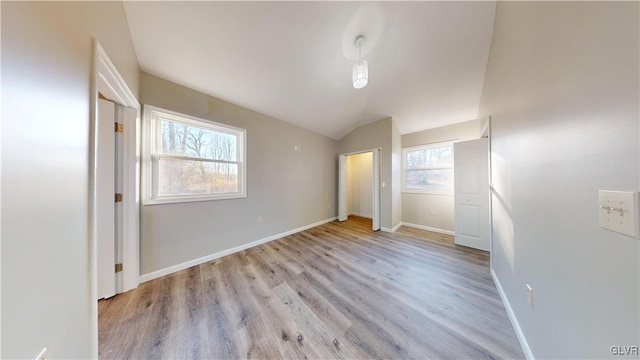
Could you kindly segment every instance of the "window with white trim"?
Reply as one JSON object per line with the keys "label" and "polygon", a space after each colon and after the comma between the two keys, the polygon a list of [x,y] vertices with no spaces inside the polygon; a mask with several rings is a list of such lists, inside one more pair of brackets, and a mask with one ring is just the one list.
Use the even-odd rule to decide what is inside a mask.
{"label": "window with white trim", "polygon": [[144,203],[149,204],[200,201],[246,197],[246,130],[146,105],[144,109],[145,141],[145,155]]}
{"label": "window with white trim", "polygon": [[403,148],[403,156],[402,191],[406,193],[450,194],[453,194],[454,175],[453,172],[453,145],[450,141],[446,143],[441,143]]}

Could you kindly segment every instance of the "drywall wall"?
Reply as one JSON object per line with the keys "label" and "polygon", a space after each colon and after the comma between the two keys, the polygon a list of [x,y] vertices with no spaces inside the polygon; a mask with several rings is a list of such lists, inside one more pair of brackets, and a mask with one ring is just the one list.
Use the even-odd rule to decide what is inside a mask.
{"label": "drywall wall", "polygon": [[[402,193],[402,222],[408,224],[431,229],[442,232],[449,233],[454,231],[454,199],[453,195],[407,193]],[[406,134],[402,135],[402,148],[407,147],[431,144],[449,141],[461,141],[479,138],[481,134],[481,123],[478,119],[464,122],[447,126],[430,129],[414,133]]]}
{"label": "drywall wall", "polygon": [[449,141],[462,141],[476,139],[481,137],[481,120],[471,120],[451,125],[429,129],[423,131],[407,134],[403,134],[401,140],[403,148],[407,147],[423,145]]}
{"label": "drywall wall", "polygon": [[[337,196],[337,167],[338,141],[329,138],[281,121],[274,119],[145,73],[140,73],[140,99],[142,103],[246,129],[247,133],[247,198],[239,199],[156,205],[143,205],[141,212],[141,275],[147,274],[202,257],[217,253],[305,226],[335,217]],[[301,152],[294,152],[294,145],[301,146]],[[257,224],[258,215],[263,217],[263,224]]]}
{"label": "drywall wall", "polygon": [[[610,353],[611,346],[637,346],[640,338],[640,266],[639,262],[640,240],[603,229],[598,226],[598,190],[639,190],[639,7],[639,2],[498,2],[494,35],[479,115],[492,117],[493,225],[492,267],[511,307],[532,353],[537,358],[623,358]],[[534,292],[532,309],[525,300],[525,284],[530,284]]]}
{"label": "drywall wall", "polygon": [[122,4],[117,2],[2,2],[1,6],[2,86],[2,234],[2,319],[2,358],[34,358],[46,346],[48,358],[89,358],[94,356],[91,344],[90,297],[88,220],[90,96],[91,70],[94,38],[100,42],[134,94],[138,91],[138,67]]}
{"label": "drywall wall", "polygon": [[371,151],[364,153],[347,156],[348,166],[348,214],[355,215],[363,217],[372,218],[373,214],[372,205],[372,189],[373,183],[372,179],[373,171],[373,155]]}
{"label": "drywall wall", "polygon": [[[360,126],[344,137],[339,142],[339,153],[344,154],[361,152],[377,148],[381,148],[380,161],[380,165],[381,197],[380,201],[381,213],[381,227],[385,230],[390,231],[396,226],[400,224],[399,214],[394,214],[400,212],[396,199],[400,197],[399,188],[393,188],[393,181],[398,181],[399,177],[398,164],[394,164],[399,160],[399,157],[393,157],[394,151],[399,149],[399,132],[395,133],[393,129],[394,125],[392,118],[387,118],[376,122]],[[396,148],[392,147],[395,143]]]}

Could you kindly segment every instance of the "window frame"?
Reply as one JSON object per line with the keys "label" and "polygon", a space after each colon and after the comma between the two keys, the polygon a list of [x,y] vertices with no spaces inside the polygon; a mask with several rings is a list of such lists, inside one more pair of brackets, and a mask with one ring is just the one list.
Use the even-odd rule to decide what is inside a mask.
{"label": "window frame", "polygon": [[[445,141],[447,142],[442,142],[406,147],[402,147],[402,188],[400,192],[410,194],[421,194],[444,195],[448,195],[453,196],[454,192],[455,179],[454,168],[454,149],[453,145],[454,141]],[[407,172],[410,170],[414,171],[417,170],[452,170],[452,185],[451,190],[441,190],[419,189],[407,188]],[[445,147],[450,147],[452,155],[451,167],[436,166],[420,168],[407,169],[407,153],[412,151],[423,150],[438,148],[442,148]]]}
{"label": "window frame", "polygon": [[[142,205],[149,205],[206,201],[246,198],[247,194],[247,130],[237,127],[172,111],[149,105],[144,105],[143,110],[142,173]],[[159,169],[159,159],[173,159],[191,161],[200,161],[214,163],[238,164],[238,192],[229,193],[193,194],[167,195],[158,195]],[[165,154],[160,151],[162,135],[161,123],[163,119],[188,126],[198,127],[207,130],[236,136],[236,161],[218,160],[180,155]]]}

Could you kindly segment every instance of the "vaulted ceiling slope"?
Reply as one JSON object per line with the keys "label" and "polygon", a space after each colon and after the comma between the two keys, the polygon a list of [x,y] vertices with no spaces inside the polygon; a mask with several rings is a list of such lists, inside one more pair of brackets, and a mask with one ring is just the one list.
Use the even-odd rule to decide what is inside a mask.
{"label": "vaulted ceiling slope", "polygon": [[[403,134],[474,119],[477,114],[493,30],[495,2],[185,2],[125,1],[124,5],[140,67],[144,71],[210,95],[333,138],[339,139],[358,126],[392,116]],[[362,54],[369,64],[369,84],[363,89],[354,89],[351,82],[352,63],[359,55],[353,41],[359,33],[365,36]]]}

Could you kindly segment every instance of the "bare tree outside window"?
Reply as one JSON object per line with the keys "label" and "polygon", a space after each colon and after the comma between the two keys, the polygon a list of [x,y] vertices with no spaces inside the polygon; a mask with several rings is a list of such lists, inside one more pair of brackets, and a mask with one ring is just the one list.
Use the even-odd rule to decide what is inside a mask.
{"label": "bare tree outside window", "polygon": [[164,197],[173,199],[180,196],[193,197],[198,195],[215,197],[220,195],[227,199],[226,194],[241,194],[237,197],[244,197],[243,178],[243,154],[244,130],[233,128],[227,129],[220,125],[206,122],[199,123],[193,118],[180,119],[175,113],[164,114],[157,110],[151,109],[155,114],[151,117],[154,139],[150,142],[154,144],[151,156],[153,160],[152,166],[154,170],[152,198],[159,199]]}
{"label": "bare tree outside window", "polygon": [[404,178],[404,191],[410,191],[415,190],[420,191],[453,192],[453,153],[451,144],[441,146],[428,146],[412,149],[406,149],[404,160],[405,169]]}
{"label": "bare tree outside window", "polygon": [[[194,160],[168,158],[160,158],[158,195],[225,193],[238,191],[238,165],[227,162],[236,162],[236,136],[188,125],[178,123],[168,120],[161,120],[162,144],[162,154],[175,155],[193,158]],[[208,159],[213,161],[209,162],[195,160],[196,159]]]}

